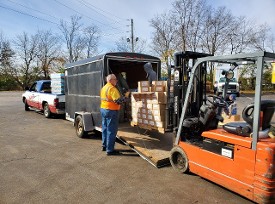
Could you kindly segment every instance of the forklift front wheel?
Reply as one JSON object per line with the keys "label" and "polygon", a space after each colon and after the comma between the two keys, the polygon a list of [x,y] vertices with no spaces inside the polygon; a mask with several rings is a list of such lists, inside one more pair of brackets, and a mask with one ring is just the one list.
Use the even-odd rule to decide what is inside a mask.
{"label": "forklift front wheel", "polygon": [[173,168],[181,173],[185,173],[189,171],[189,165],[187,156],[185,152],[179,146],[175,146],[171,151],[169,159],[170,159],[170,162]]}

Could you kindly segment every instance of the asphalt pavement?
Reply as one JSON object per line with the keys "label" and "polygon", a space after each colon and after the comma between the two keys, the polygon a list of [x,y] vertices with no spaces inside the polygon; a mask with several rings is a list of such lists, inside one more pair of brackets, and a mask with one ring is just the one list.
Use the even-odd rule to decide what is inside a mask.
{"label": "asphalt pavement", "polygon": [[252,202],[218,185],[193,174],[180,174],[170,166],[157,169],[121,143],[116,143],[116,149],[128,150],[127,154],[116,156],[106,156],[106,153],[101,151],[101,135],[91,135],[86,139],[77,138],[72,122],[59,118],[46,119],[41,113],[33,111],[25,112],[21,97],[22,92],[0,92],[0,167],[0,203],[59,203],[149,203],[205,203],[210,204],[214,203],[231,204],[241,203],[247,204]]}

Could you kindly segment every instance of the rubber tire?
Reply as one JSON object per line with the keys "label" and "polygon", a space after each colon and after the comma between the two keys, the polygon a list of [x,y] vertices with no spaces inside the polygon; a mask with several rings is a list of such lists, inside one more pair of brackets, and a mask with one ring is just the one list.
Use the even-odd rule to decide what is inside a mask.
{"label": "rubber tire", "polygon": [[25,98],[24,102],[25,106],[24,104],[25,111],[29,111],[30,109],[27,103],[27,100]]}
{"label": "rubber tire", "polygon": [[170,152],[170,155],[169,159],[171,164],[173,168],[181,173],[185,173],[189,172],[189,162],[188,158],[186,154],[182,148],[178,146],[174,146]]}
{"label": "rubber tire", "polygon": [[78,115],[75,120],[75,125],[76,135],[80,138],[85,138],[88,134],[88,132],[84,131],[84,128],[83,119],[81,115]]}
{"label": "rubber tire", "polygon": [[44,115],[46,118],[50,118],[52,114],[50,111],[48,103],[45,103],[43,107],[43,111]]}

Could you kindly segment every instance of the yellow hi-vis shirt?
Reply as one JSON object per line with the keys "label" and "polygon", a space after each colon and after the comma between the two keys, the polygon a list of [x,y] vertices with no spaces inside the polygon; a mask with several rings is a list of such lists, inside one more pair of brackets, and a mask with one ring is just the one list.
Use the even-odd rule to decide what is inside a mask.
{"label": "yellow hi-vis shirt", "polygon": [[120,109],[120,105],[116,104],[114,101],[120,98],[120,94],[117,88],[110,83],[107,83],[101,90],[100,96],[101,98],[101,108],[105,109],[114,110],[118,110]]}

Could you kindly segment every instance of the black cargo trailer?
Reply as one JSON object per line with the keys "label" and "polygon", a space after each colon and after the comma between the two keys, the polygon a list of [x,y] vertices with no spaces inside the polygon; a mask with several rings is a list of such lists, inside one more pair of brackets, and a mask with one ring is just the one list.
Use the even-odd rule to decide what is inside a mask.
{"label": "black cargo trailer", "polygon": [[[99,129],[100,130],[101,123],[100,108],[100,90],[106,83],[106,76],[109,74],[115,74],[119,80],[118,74],[123,76],[123,81],[127,83],[127,88],[131,91],[136,91],[138,82],[147,80],[143,65],[148,62],[152,64],[154,71],[155,70],[159,79],[161,75],[161,63],[159,58],[143,54],[122,52],[116,52],[112,53],[107,53],[90,58],[65,65],[65,82],[66,86],[65,90],[66,98],[66,119],[70,120],[76,123],[77,117],[80,114],[83,118],[83,132],[78,136],[81,136],[87,132]],[[121,87],[120,91],[125,92],[125,87]]]}
{"label": "black cargo trailer", "polygon": [[[116,52],[114,53],[108,53],[97,56],[69,64],[65,65],[65,76],[66,114],[66,119],[74,122],[77,136],[82,137],[92,131],[101,131],[100,98],[100,91],[106,82],[106,76],[112,73],[116,75],[119,81],[118,84],[120,84],[119,89],[122,94],[129,89],[132,93],[137,91],[138,87],[138,81],[147,81],[146,74],[143,67],[145,63],[150,62],[154,70],[157,74],[157,78],[160,79],[161,75],[161,62],[159,58],[152,56],[138,53]],[[163,134],[156,131],[148,131],[136,126],[131,126],[131,119],[127,117],[129,107],[122,107],[120,114],[121,115],[117,137],[141,156],[155,166],[158,167],[169,164],[169,154],[173,144],[173,136],[171,133]],[[120,81],[120,76],[124,79]]]}

